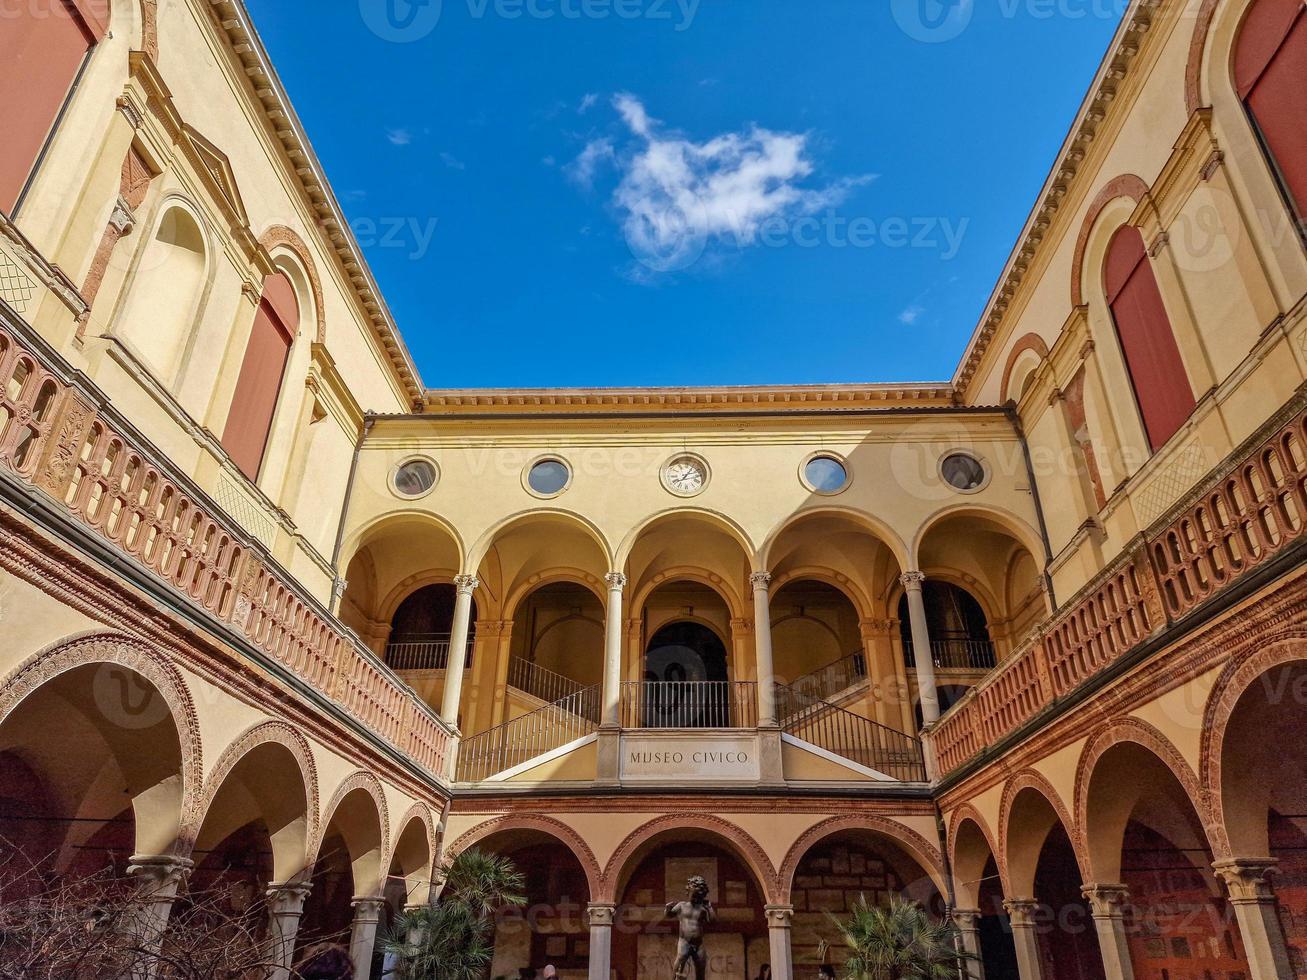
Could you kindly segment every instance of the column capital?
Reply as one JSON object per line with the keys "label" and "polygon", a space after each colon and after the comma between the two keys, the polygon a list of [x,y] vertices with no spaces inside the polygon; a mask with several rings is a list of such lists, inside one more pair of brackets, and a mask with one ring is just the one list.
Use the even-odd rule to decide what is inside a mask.
{"label": "column capital", "polygon": [[190,859],[169,855],[139,855],[131,857],[128,868],[128,875],[140,880],[147,895],[156,895],[170,901],[181,884],[187,879],[194,867],[194,862]]}
{"label": "column capital", "polygon": [[870,635],[891,635],[897,622],[892,619],[877,619],[873,618],[860,620],[859,626],[862,631]]}
{"label": "column capital", "polygon": [[1118,883],[1103,884],[1099,883],[1091,883],[1083,886],[1081,890],[1083,897],[1088,901],[1094,918],[1121,918],[1124,913],[1124,907],[1128,904],[1130,896],[1128,887],[1124,884]]}
{"label": "column capital", "polygon": [[1014,927],[1030,927],[1034,925],[1033,917],[1040,904],[1035,899],[1026,898],[1024,899],[1008,899],[1003,902],[1003,908],[1008,914]]}
{"label": "column capital", "polygon": [[1247,904],[1273,901],[1275,897],[1270,884],[1270,877],[1278,872],[1278,859],[1266,857],[1238,858],[1214,862],[1213,869],[1226,885],[1232,904]]}
{"label": "column capital", "polygon": [[303,907],[312,889],[311,882],[293,881],[269,884],[264,894],[268,900],[272,914],[277,915],[302,915]]}
{"label": "column capital", "polygon": [[614,923],[616,911],[616,906],[611,904],[590,904],[586,910],[588,925],[592,927],[611,928]]}
{"label": "column capital", "polygon": [[771,573],[767,571],[759,571],[750,574],[750,582],[755,592],[768,590],[772,579]]}
{"label": "column capital", "polygon": [[351,906],[354,910],[354,917],[357,922],[379,922],[382,917],[385,905],[385,898],[380,896],[365,896],[352,898]]}
{"label": "column capital", "polygon": [[960,930],[967,931],[977,929],[982,913],[979,909],[969,908],[955,908],[950,911],[950,917]]}
{"label": "column capital", "polygon": [[610,591],[622,592],[628,583],[628,578],[624,573],[618,572],[609,572],[605,577],[605,581]]}
{"label": "column capital", "polygon": [[770,929],[789,929],[792,925],[792,920],[795,909],[793,905],[769,905],[764,908],[767,923]]}
{"label": "column capital", "polygon": [[471,595],[480,585],[479,579],[475,575],[467,574],[460,574],[454,577],[453,582],[457,593],[461,595]]}
{"label": "column capital", "polygon": [[919,571],[914,570],[903,573],[900,577],[900,582],[908,591],[919,591],[926,580],[925,574]]}
{"label": "column capital", "polygon": [[754,627],[754,623],[753,619],[744,617],[733,617],[730,622],[732,634],[737,635],[743,635],[752,634]]}

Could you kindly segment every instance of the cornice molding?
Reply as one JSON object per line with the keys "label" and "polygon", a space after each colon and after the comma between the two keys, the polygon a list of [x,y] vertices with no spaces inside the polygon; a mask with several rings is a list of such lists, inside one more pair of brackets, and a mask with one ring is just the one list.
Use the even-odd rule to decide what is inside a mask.
{"label": "cornice molding", "polygon": [[789,386],[638,387],[613,388],[431,389],[425,393],[425,408],[429,414],[459,414],[467,412],[526,412],[549,409],[580,413],[632,409],[647,411],[692,412],[726,408],[763,411],[788,408],[834,408],[953,407],[956,403],[953,387],[947,383],[917,384],[844,384]]}

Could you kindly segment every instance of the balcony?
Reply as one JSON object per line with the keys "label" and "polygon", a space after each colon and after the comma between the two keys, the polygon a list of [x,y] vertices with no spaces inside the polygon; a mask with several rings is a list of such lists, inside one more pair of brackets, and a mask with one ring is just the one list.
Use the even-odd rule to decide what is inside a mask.
{"label": "balcony", "polygon": [[930,736],[941,774],[951,773],[1070,699],[1124,660],[1143,653],[1171,627],[1196,622],[1206,604],[1261,569],[1278,575],[1277,560],[1295,561],[1293,552],[1307,534],[1307,398],[1299,396],[1215,470],[1206,480],[1140,536],[1130,548],[1059,610],[1024,648],[1018,650],[939,721]]}
{"label": "balcony", "polygon": [[[447,668],[449,658],[451,638],[449,633],[414,634],[392,635],[385,648],[385,659],[388,666],[395,671],[442,670]],[[474,636],[468,635],[465,668],[471,668]]]}
{"label": "balcony", "polygon": [[757,683],[751,682],[707,681],[624,682],[621,690],[620,713],[622,727],[626,729],[752,729],[757,727]]}
{"label": "balcony", "polygon": [[[997,664],[995,648],[991,640],[970,638],[932,638],[930,644],[934,666],[941,670],[986,671],[993,669]],[[916,663],[914,645],[910,639],[904,641],[904,654],[908,669],[915,669]]]}

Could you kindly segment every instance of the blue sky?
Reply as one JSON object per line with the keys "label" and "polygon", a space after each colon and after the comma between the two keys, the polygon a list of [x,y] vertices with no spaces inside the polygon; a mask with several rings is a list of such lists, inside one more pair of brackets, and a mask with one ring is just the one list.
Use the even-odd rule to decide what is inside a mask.
{"label": "blue sky", "polygon": [[305,7],[285,0],[248,0],[250,9],[424,376],[431,387],[746,384],[935,380],[950,377],[1119,19],[1122,0],[828,0],[426,0],[342,0]]}

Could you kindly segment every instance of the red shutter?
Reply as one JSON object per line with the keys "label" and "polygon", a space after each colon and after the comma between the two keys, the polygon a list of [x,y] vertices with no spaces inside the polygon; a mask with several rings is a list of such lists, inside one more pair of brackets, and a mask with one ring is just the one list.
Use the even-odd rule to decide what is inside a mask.
{"label": "red shutter", "polygon": [[299,313],[293,289],[284,276],[276,275],[267,281],[238,380],[222,443],[236,464],[249,479],[257,480],[267,443],[294,335],[298,328]]}
{"label": "red shutter", "polygon": [[1195,400],[1172,328],[1140,233],[1135,228],[1122,228],[1112,241],[1105,266],[1105,284],[1110,307],[1125,360],[1150,444],[1154,451],[1161,448],[1189,417],[1195,406]]}
{"label": "red shutter", "polygon": [[1235,59],[1235,83],[1254,119],[1284,187],[1300,220],[1307,216],[1307,52],[1307,14],[1302,0],[1259,0],[1250,11],[1239,36]]}
{"label": "red shutter", "polygon": [[4,108],[3,135],[0,139],[0,209],[11,213],[61,110],[88,51],[102,34],[107,17],[107,4],[74,3],[69,0],[28,0],[22,3],[6,5],[11,8],[0,20],[0,103]]}

